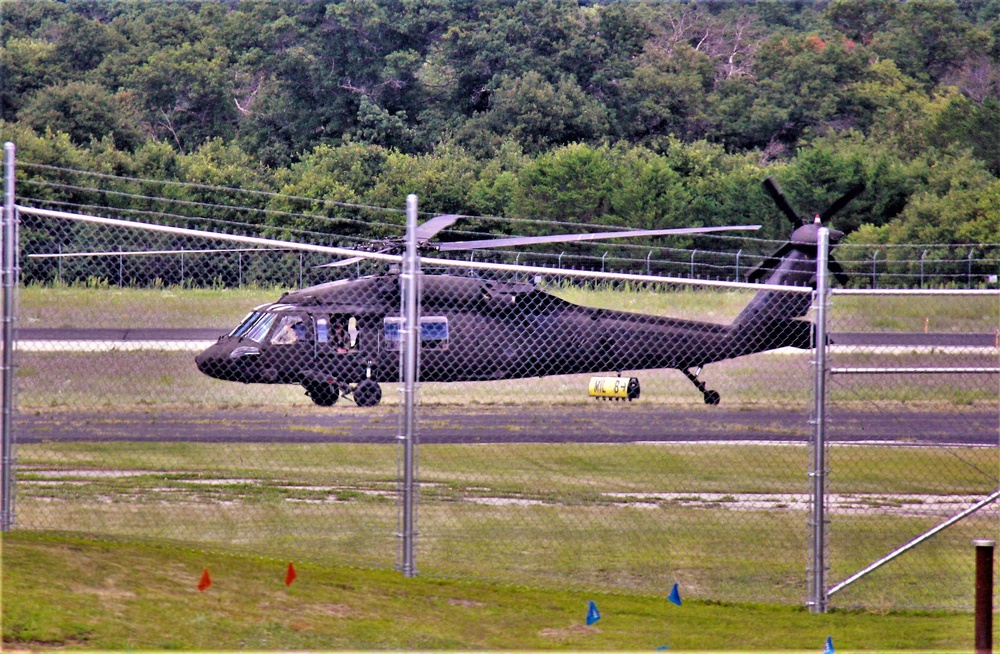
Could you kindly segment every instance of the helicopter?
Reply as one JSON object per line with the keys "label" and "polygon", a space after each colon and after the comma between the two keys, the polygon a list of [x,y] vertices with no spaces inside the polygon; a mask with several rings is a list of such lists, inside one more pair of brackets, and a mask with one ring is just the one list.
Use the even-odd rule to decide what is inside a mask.
{"label": "helicopter", "polygon": [[[701,392],[706,405],[718,405],[721,396],[698,378],[706,364],[785,347],[808,349],[813,346],[813,324],[804,318],[812,303],[809,293],[760,290],[729,325],[582,306],[563,299],[531,283],[502,281],[446,274],[424,274],[420,286],[420,382],[484,381],[561,375],[649,369],[677,369]],[[316,405],[329,407],[348,394],[361,407],[377,406],[382,398],[381,384],[399,380],[401,332],[399,275],[392,272],[324,283],[283,294],[276,302],[255,307],[237,327],[195,357],[201,373],[234,383],[299,384]],[[815,286],[818,228],[864,190],[856,185],[813,220],[798,215],[770,177],[763,186],[795,228],[787,242],[748,273],[747,280],[787,286]],[[751,226],[645,230],[445,242],[430,246],[430,239],[461,217],[442,214],[422,223],[415,234],[422,247],[435,247],[441,251],[621,237],[758,228]],[[844,270],[830,257],[830,270],[843,283]],[[843,237],[842,231],[830,230],[831,245]],[[354,259],[325,265],[343,265]]]}

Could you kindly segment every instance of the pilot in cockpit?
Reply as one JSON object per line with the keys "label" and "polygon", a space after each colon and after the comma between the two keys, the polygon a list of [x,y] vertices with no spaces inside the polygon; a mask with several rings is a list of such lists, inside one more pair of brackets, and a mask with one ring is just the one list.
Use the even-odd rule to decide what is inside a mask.
{"label": "pilot in cockpit", "polygon": [[296,343],[304,340],[306,333],[305,325],[301,317],[297,316],[287,316],[283,317],[275,334],[271,340],[272,344],[281,345],[287,345]]}

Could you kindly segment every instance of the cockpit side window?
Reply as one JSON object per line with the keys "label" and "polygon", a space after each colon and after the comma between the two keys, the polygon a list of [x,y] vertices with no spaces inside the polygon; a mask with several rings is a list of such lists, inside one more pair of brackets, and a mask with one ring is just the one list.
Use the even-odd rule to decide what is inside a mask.
{"label": "cockpit side window", "polygon": [[260,343],[266,336],[276,318],[276,314],[263,313],[260,318],[253,323],[245,333],[244,337],[249,340]]}
{"label": "cockpit side window", "polygon": [[277,345],[287,345],[296,343],[305,340],[306,334],[306,326],[301,316],[293,315],[283,315],[271,340],[271,343]]}

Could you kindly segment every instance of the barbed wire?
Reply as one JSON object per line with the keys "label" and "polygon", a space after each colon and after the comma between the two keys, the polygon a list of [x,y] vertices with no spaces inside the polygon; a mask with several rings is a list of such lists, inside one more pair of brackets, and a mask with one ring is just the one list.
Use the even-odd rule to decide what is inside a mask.
{"label": "barbed wire", "polygon": [[[373,221],[366,221],[342,217],[332,217],[315,214],[292,212],[256,207],[247,207],[176,199],[36,180],[23,180],[22,184],[34,186],[118,196],[129,199],[229,211],[259,212],[268,215],[308,219],[332,223],[370,227],[374,226],[403,229],[402,225]],[[118,211],[135,211],[150,216],[158,216],[187,221],[196,220],[241,227],[281,229],[294,233],[326,237],[342,235],[288,227],[276,224],[245,223],[201,216],[191,216],[146,210],[138,210],[115,206]],[[737,240],[741,243],[755,243],[774,248],[785,241],[713,234],[700,235],[700,237],[720,241]],[[634,244],[609,241],[601,245],[613,250],[633,248],[648,248],[656,251],[673,249],[668,246],[654,245],[641,246]],[[78,204],[24,195],[25,199],[44,203],[93,208],[106,208],[101,205],[89,204]],[[488,237],[496,234],[471,230],[449,229],[449,233],[465,236]],[[378,238],[353,238],[357,242],[378,242]]]}
{"label": "barbed wire", "polygon": [[[206,190],[234,192],[308,202],[329,204],[342,207],[400,214],[406,213],[403,209],[358,203],[351,203],[323,198],[317,198],[250,189],[186,182],[129,177],[26,162],[19,162],[19,166],[132,182],[159,184]],[[491,221],[506,223],[521,223],[567,227],[577,230],[629,231],[631,227],[565,221],[534,219],[515,216],[501,216],[460,214],[465,218],[474,220]],[[719,238],[743,240],[739,237],[719,235]],[[760,239],[764,243],[775,243],[780,241]],[[419,211],[420,215],[431,216],[436,214]],[[402,229],[402,225],[388,224]],[[227,208],[234,208],[228,205],[221,205]],[[469,231],[469,234],[483,234]]]}

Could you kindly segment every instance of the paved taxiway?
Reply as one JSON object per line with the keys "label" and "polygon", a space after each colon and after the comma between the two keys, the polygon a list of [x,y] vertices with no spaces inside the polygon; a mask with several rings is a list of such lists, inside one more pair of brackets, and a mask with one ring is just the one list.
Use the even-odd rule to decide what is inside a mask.
{"label": "paved taxiway", "polygon": [[[719,407],[685,408],[594,401],[594,404],[550,407],[474,407],[425,406],[420,408],[418,435],[421,443],[505,443],[524,442],[549,443],[708,442],[796,444],[808,442],[812,429],[807,411],[788,411],[767,408],[744,410]],[[363,410],[348,403],[320,411],[311,407],[265,410],[259,408],[128,412],[83,412],[62,410],[17,414],[15,429],[17,443],[50,441],[245,442],[327,442],[394,443],[399,433],[397,407],[385,406]],[[962,410],[961,430],[956,430],[955,414],[917,411],[873,412],[832,410],[829,414],[828,439],[833,442],[1000,447],[1000,417],[995,410]]]}

